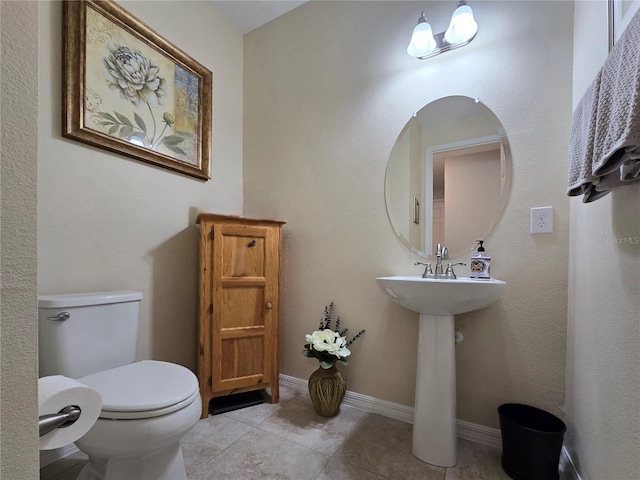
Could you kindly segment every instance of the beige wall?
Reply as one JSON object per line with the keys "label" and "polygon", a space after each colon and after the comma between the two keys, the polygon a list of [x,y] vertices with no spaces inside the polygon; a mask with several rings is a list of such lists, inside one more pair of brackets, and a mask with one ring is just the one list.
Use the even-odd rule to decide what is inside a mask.
{"label": "beige wall", "polygon": [[[634,479],[640,476],[640,377],[637,370],[640,363],[640,189],[636,186],[618,190],[591,204],[583,204],[580,197],[570,201],[571,225],[571,251],[569,267],[569,304],[566,371],[566,405],[568,430],[565,443],[584,479]],[[573,105],[576,105],[602,65],[607,55],[606,2],[577,2],[575,11]]]}
{"label": "beige wall", "polygon": [[[378,290],[374,278],[381,275],[422,273],[412,265],[417,259],[395,237],[386,216],[383,187],[387,159],[396,138],[412,113],[435,99],[450,95],[477,97],[497,114],[509,137],[514,163],[512,194],[502,221],[486,243],[493,257],[492,273],[509,284],[502,299],[487,309],[457,317],[457,327],[466,338],[457,348],[458,419],[498,428],[497,406],[505,401],[524,401],[563,416],[569,213],[569,202],[566,196],[566,155],[571,114],[572,2],[479,2],[473,7],[481,28],[476,39],[467,47],[427,61],[414,60],[406,54],[406,44],[421,10],[427,8],[435,31],[444,31],[452,10],[451,2],[311,2],[245,36],[244,182],[246,214],[287,219],[284,237],[281,345],[282,373],[305,379],[317,365],[300,355],[305,333],[315,328],[324,306],[333,300],[344,324],[354,330],[366,327],[367,333],[353,345],[353,358],[345,370],[350,391],[413,406],[417,348],[418,316],[397,306]],[[529,235],[529,207],[553,205],[555,233],[535,236]]]}
{"label": "beige wall", "polygon": [[42,294],[125,289],[141,290],[144,294],[139,328],[138,357],[172,361],[196,369],[198,228],[193,225],[198,211],[241,214],[243,209],[242,180],[242,37],[206,2],[133,2],[120,2],[128,11],[213,72],[213,148],[210,181],[205,182],[61,137],[61,2],[40,2],[40,121],[38,174],[38,292]]}
{"label": "beige wall", "polygon": [[28,2],[0,2],[1,47],[0,90],[1,143],[0,196],[2,214],[0,218],[0,256],[1,278],[0,303],[0,359],[1,371],[0,404],[2,424],[0,431],[0,479],[38,479],[38,435],[35,420],[38,414],[37,401],[37,375],[36,248],[36,196],[38,87],[37,82],[38,60],[37,3]]}

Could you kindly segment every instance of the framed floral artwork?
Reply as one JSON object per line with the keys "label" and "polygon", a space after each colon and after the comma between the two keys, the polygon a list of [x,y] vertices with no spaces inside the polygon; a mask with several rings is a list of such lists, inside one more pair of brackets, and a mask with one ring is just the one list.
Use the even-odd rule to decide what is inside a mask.
{"label": "framed floral artwork", "polygon": [[213,73],[163,38],[111,0],[64,1],[63,130],[64,136],[204,180],[210,179]]}

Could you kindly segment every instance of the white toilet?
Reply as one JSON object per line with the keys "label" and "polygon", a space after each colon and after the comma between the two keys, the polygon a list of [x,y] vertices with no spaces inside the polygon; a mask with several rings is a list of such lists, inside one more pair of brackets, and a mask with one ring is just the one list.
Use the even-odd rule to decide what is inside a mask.
{"label": "white toilet", "polygon": [[88,433],[74,443],[89,456],[90,462],[79,475],[78,480],[178,480],[187,478],[179,440],[193,427],[200,417],[202,408],[197,377],[187,368],[171,363],[156,361],[135,361],[139,310],[142,293],[129,291],[99,293],[39,296],[39,352],[40,376],[63,375],[77,380],[100,391],[103,402],[100,417]]}

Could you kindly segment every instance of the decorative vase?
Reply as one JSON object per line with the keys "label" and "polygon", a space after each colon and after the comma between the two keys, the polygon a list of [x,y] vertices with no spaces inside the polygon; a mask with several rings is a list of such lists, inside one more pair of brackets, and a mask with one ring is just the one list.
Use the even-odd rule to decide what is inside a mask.
{"label": "decorative vase", "polygon": [[342,374],[336,367],[334,363],[329,369],[319,368],[311,374],[308,384],[309,393],[316,412],[320,415],[326,417],[331,417],[336,416],[338,412],[346,391],[346,382]]}

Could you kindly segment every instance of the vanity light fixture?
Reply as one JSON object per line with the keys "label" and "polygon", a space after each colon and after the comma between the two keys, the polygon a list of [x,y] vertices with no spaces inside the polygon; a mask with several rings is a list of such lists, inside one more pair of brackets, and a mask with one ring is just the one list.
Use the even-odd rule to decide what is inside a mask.
{"label": "vanity light fixture", "polygon": [[472,10],[467,4],[467,0],[460,0],[457,7],[452,16],[450,24],[446,31],[439,33],[434,36],[431,25],[427,21],[423,11],[415,28],[409,45],[406,50],[409,55],[419,59],[424,59],[438,55],[447,51],[467,45],[474,39],[478,29],[478,26],[474,19]]}

